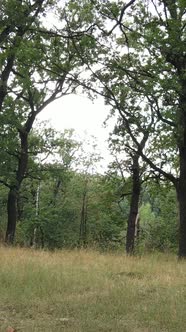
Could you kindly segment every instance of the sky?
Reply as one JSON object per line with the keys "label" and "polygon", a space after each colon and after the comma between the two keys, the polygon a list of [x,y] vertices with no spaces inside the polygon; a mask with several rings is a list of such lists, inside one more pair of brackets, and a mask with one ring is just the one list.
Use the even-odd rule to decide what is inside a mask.
{"label": "sky", "polygon": [[109,107],[104,105],[104,100],[100,97],[93,102],[85,96],[79,95],[69,95],[58,99],[49,105],[39,114],[38,118],[39,122],[48,120],[52,127],[59,131],[64,131],[64,129],[69,129],[73,128],[76,134],[85,144],[85,149],[88,149],[88,153],[94,151],[94,149],[90,150],[90,146],[86,148],[86,141],[93,135],[96,139],[98,148],[96,150],[101,155],[103,159],[100,166],[98,171],[102,172],[106,169],[108,164],[112,159],[108,149],[108,145],[107,141],[109,136],[109,133],[112,129],[114,125],[113,119],[108,122],[108,126],[105,127],[103,124],[109,114]]}

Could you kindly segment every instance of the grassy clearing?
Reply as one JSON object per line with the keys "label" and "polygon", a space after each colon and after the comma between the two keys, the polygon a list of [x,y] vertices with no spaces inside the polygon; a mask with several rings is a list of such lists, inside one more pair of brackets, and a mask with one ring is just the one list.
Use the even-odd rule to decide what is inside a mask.
{"label": "grassy clearing", "polygon": [[131,258],[120,255],[101,254],[89,251],[64,251],[54,253],[21,249],[0,248],[0,331],[4,332],[8,326],[12,326],[18,331],[38,331],[97,332],[101,331],[142,332],[186,332],[186,262],[177,262],[175,256],[159,255]]}

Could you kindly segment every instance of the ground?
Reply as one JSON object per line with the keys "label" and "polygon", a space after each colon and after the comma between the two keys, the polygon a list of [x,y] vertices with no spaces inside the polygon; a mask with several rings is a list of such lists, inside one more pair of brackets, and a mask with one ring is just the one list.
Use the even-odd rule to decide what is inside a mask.
{"label": "ground", "polygon": [[95,251],[79,251],[81,250],[52,252],[13,248],[5,248],[1,247],[0,255],[0,331],[5,332],[9,326],[17,331],[38,332],[42,331],[93,332],[106,332],[110,331],[117,332],[186,332],[186,261],[178,262],[176,256],[164,254],[153,254],[142,257],[128,257],[123,254],[102,254]]}

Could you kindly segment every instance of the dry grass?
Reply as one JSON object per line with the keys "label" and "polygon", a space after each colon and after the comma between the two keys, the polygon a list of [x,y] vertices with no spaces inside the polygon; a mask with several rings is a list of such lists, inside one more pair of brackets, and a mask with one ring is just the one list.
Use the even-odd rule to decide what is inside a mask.
{"label": "dry grass", "polygon": [[54,253],[14,248],[0,248],[0,331],[4,332],[8,326],[12,326],[18,331],[38,331],[97,332],[101,331],[142,332],[186,332],[186,262],[177,262],[176,257],[165,255],[153,255],[140,258],[130,258],[123,255],[100,254],[92,251],[63,251]]}

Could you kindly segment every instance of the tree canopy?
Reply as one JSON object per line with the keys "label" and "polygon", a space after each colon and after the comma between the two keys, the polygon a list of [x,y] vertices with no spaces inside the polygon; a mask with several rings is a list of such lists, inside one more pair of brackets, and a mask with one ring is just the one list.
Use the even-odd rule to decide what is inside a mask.
{"label": "tree canopy", "polygon": [[[179,211],[179,257],[186,257],[186,89],[186,71],[185,34],[186,4],[185,0],[160,0],[105,1],[80,1],[72,0],[65,2],[41,0],[30,1],[8,0],[3,2],[1,10],[0,37],[1,52],[0,57],[0,104],[1,138],[0,166],[1,174],[0,183],[9,188],[7,203],[8,209],[8,224],[6,238],[7,242],[13,242],[17,219],[17,203],[21,187],[29,168],[29,158],[32,154],[31,136],[36,117],[49,103],[62,96],[79,91],[86,93],[92,98],[101,95],[110,107],[112,114],[117,114],[117,121],[114,134],[125,153],[133,162],[133,171],[138,170],[135,176],[130,174],[133,180],[131,203],[136,189],[138,191],[135,209],[131,210],[131,215],[139,215],[139,205],[142,186],[137,189],[140,178],[140,166],[148,172],[148,180],[157,181],[163,186],[164,181],[174,186],[177,196]],[[86,232],[88,213],[88,192],[92,182],[85,179],[81,207],[81,237]],[[135,238],[135,217],[131,225],[128,221],[128,231]],[[87,242],[88,234],[84,237],[83,241]]]}

